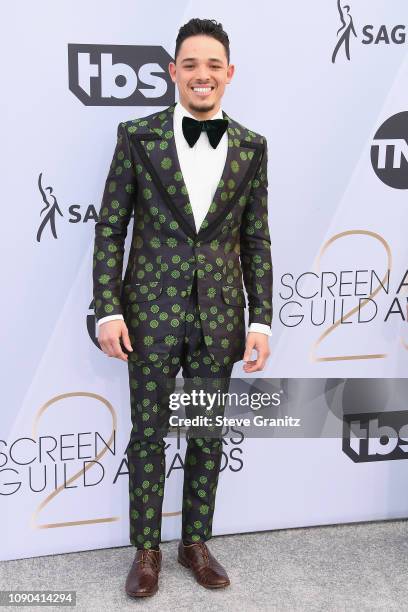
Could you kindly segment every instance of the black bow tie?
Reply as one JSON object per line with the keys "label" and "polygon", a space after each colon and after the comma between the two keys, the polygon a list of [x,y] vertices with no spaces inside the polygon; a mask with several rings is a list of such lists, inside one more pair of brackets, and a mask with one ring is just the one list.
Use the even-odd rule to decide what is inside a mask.
{"label": "black bow tie", "polygon": [[208,138],[211,145],[214,149],[217,147],[222,137],[228,126],[228,120],[224,119],[218,119],[199,121],[187,116],[183,116],[182,125],[183,133],[190,147],[194,146],[200,135],[202,130],[207,132]]}

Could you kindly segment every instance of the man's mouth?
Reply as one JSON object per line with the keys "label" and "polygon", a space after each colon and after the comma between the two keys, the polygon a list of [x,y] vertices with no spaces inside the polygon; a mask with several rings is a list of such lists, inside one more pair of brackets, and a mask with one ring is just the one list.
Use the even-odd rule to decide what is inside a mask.
{"label": "man's mouth", "polygon": [[196,86],[191,88],[193,92],[197,95],[201,97],[205,97],[209,95],[210,95],[214,88],[213,86]]}

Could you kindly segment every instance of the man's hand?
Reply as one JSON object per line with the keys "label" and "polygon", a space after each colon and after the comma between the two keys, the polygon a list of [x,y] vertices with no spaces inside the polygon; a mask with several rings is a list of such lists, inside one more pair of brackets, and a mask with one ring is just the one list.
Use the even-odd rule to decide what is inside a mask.
{"label": "man's hand", "polygon": [[101,324],[98,331],[98,341],[104,353],[111,357],[115,357],[122,360],[127,361],[129,356],[125,353],[124,353],[120,344],[120,338],[122,338],[122,342],[125,348],[129,351],[133,351],[130,341],[127,327],[123,320],[112,320]]}
{"label": "man's hand", "polygon": [[[270,354],[269,345],[269,336],[265,334],[257,332],[249,332],[247,335],[245,352],[243,358],[244,363],[243,370],[248,373],[263,370],[267,359]],[[257,359],[250,361],[251,353],[254,348],[257,353]]]}

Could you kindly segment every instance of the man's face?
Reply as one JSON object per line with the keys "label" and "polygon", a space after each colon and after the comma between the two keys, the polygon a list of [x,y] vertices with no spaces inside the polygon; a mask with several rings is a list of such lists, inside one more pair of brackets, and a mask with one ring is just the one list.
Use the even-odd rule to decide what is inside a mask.
{"label": "man's face", "polygon": [[225,87],[231,80],[234,72],[234,65],[227,63],[226,51],[222,43],[210,36],[202,35],[194,35],[185,39],[180,47],[176,62],[169,63],[169,72],[173,82],[177,84],[180,102],[183,106],[199,119],[206,119],[218,111],[221,105],[221,99],[224,93]]}

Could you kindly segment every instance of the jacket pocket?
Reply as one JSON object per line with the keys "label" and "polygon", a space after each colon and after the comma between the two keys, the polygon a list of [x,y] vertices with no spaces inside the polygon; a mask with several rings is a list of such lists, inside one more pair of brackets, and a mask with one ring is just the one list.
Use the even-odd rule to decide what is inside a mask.
{"label": "jacket pocket", "polygon": [[124,286],[124,292],[127,299],[130,304],[135,302],[139,302],[150,301],[157,299],[162,292],[163,287],[161,279],[160,281],[155,281],[135,283],[128,284]]}
{"label": "jacket pocket", "polygon": [[223,285],[221,289],[224,302],[229,305],[234,306],[245,307],[246,305],[245,295],[242,287],[230,285]]}

